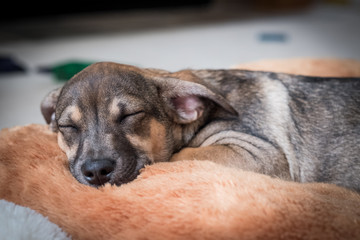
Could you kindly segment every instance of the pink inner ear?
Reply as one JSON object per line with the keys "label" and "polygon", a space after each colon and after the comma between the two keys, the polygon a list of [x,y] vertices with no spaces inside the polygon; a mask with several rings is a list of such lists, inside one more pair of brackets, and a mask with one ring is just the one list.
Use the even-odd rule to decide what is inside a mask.
{"label": "pink inner ear", "polygon": [[189,95],[191,96],[185,96],[177,97],[172,99],[172,103],[180,119],[183,123],[188,123],[197,120],[202,114],[204,110],[204,104],[202,100],[198,97],[194,95]]}

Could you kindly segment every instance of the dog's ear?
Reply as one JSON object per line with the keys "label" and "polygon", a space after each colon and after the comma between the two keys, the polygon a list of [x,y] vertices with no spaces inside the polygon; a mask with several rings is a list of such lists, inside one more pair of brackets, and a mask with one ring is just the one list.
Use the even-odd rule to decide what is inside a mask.
{"label": "dog's ear", "polygon": [[41,103],[41,112],[47,124],[50,124],[50,128],[54,131],[55,130],[54,126],[55,128],[54,122],[55,124],[55,110],[58,99],[59,96],[62,88],[61,87],[56,89],[55,89],[48,93]]}
{"label": "dog's ear", "polygon": [[210,87],[205,85],[202,80],[193,75],[190,71],[184,71],[162,77],[155,77],[161,96],[165,102],[165,104],[170,115],[174,116],[174,121],[181,124],[187,124],[197,120],[201,117],[208,106],[210,100],[228,112],[234,115],[238,115],[236,111],[220,93]]}

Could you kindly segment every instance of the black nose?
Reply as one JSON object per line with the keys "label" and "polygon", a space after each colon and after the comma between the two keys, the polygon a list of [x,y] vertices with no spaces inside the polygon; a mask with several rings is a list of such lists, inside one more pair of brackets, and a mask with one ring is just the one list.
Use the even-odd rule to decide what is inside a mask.
{"label": "black nose", "polygon": [[111,177],[112,174],[115,168],[115,161],[107,159],[102,159],[98,160],[88,160],[82,165],[81,170],[87,182],[90,184],[99,186],[104,184],[110,181]]}

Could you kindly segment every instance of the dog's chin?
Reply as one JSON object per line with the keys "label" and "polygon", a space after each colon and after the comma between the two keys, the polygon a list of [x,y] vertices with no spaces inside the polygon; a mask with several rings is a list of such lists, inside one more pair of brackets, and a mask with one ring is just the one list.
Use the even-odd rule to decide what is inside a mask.
{"label": "dog's chin", "polygon": [[120,185],[128,183],[136,179],[139,174],[141,169],[144,168],[145,164],[140,161],[132,161],[132,164],[130,164],[124,168],[125,167],[120,168],[119,170],[115,170],[115,171],[113,174],[109,183],[113,185],[120,186]]}
{"label": "dog's chin", "polygon": [[138,172],[135,172],[129,175],[125,178],[124,177],[120,178],[115,178],[110,180],[109,183],[112,185],[120,186],[124,184],[128,183],[136,179],[140,172],[141,171],[136,171]]}

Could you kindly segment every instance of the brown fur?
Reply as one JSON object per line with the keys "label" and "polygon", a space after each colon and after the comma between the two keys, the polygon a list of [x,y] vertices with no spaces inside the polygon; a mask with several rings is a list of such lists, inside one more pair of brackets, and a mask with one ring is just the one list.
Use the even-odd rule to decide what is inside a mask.
{"label": "brown fur", "polygon": [[[107,185],[103,188],[97,189],[81,184],[74,179],[68,169],[67,158],[58,147],[55,134],[50,132],[46,126],[32,125],[0,131],[0,197],[20,205],[29,207],[48,217],[76,239],[360,239],[360,195],[331,184],[302,184],[276,179],[263,175],[230,168],[206,161],[186,161],[170,163],[159,163],[147,167],[135,181],[117,188]],[[343,69],[341,64],[346,67],[346,62],[338,62],[337,69]],[[310,73],[316,76],[316,67]]]}
{"label": "brown fur", "polygon": [[275,179],[264,175],[229,168],[206,161],[189,161],[157,164],[147,167],[136,181],[119,187],[107,185],[103,188],[97,189],[78,183],[71,175],[67,168],[66,157],[57,146],[56,135],[48,131],[45,126],[31,125],[24,127],[2,131],[0,137],[0,198],[31,208],[46,216],[76,239],[260,239],[302,238],[315,239],[357,239],[360,235],[360,196],[353,192],[329,184],[302,184]]}

